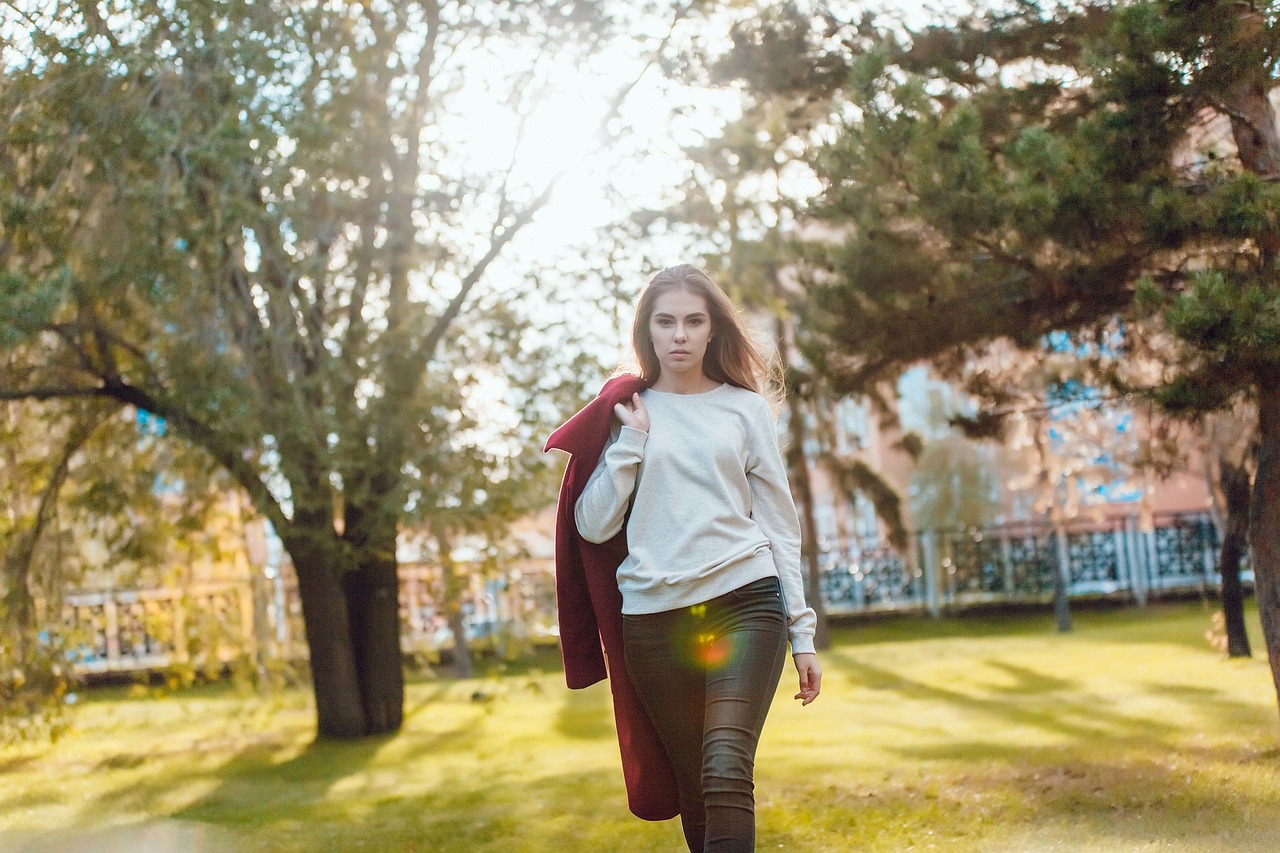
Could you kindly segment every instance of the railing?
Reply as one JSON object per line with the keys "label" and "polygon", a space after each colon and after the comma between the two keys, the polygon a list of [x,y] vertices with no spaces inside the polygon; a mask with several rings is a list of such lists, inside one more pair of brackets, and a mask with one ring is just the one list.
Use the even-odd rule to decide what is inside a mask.
{"label": "railing", "polygon": [[[1152,529],[1143,531],[1132,517],[1056,529],[1022,526],[918,534],[905,555],[883,546],[826,552],[820,590],[828,613],[839,614],[900,610],[938,612],[986,603],[1051,601],[1055,573],[1062,571],[1070,597],[1123,596],[1140,603],[1164,594],[1216,588],[1219,538],[1216,527],[1204,513],[1158,516]],[[274,657],[299,658],[307,655],[296,584],[286,564],[283,571],[264,574],[255,579],[177,589],[137,590],[68,594],[64,600],[64,630],[75,668],[84,673],[125,672],[161,669],[175,663],[207,665],[261,652]],[[523,639],[554,638],[554,588],[549,565],[485,578],[467,597],[465,609],[469,640],[498,640],[514,627]],[[404,652],[436,651],[453,643],[437,599],[438,567],[401,566],[399,596]],[[1247,584],[1253,579],[1246,562],[1242,576]]]}
{"label": "railing", "polygon": [[[210,666],[263,652],[272,658],[305,659],[307,652],[296,580],[287,564],[280,570],[245,579],[174,589],[122,590],[68,593],[63,600],[62,633],[74,669],[83,674],[158,670],[176,664]],[[497,645],[510,640],[534,642],[554,639],[554,581],[548,569],[530,571],[528,565],[502,576],[483,579],[462,604],[468,642]],[[402,649],[407,653],[433,653],[452,646],[453,638],[433,590],[440,588],[437,567],[417,565],[400,567],[399,601]]]}
{"label": "railing", "polygon": [[248,584],[220,583],[177,589],[123,590],[66,595],[63,605],[63,628],[73,666],[83,674],[162,668],[172,663],[227,661],[241,652],[247,638],[252,637],[254,612]]}
{"label": "railing", "polygon": [[[878,546],[857,550],[838,550],[825,554],[820,590],[829,613],[846,614],[879,610],[921,609],[936,613],[945,608],[995,602],[1042,602],[1052,599],[1055,575],[1061,571],[1069,597],[1126,596],[1141,604],[1162,594],[1218,587],[1217,562],[1221,543],[1216,527],[1205,513],[1157,515],[1151,530],[1141,530],[1136,518],[1118,518],[1099,523],[1073,525],[1055,529],[1022,525],[918,534],[905,556]],[[1247,561],[1242,567],[1242,581],[1253,582]]]}

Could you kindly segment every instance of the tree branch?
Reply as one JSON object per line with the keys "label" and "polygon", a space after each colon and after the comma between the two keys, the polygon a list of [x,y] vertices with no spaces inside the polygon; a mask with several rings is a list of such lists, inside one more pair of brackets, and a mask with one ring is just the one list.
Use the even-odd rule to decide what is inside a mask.
{"label": "tree branch", "polygon": [[30,586],[31,565],[42,534],[53,518],[58,499],[69,472],[71,459],[104,420],[107,412],[101,417],[75,418],[61,445],[61,450],[39,498],[38,506],[32,526],[13,537],[12,546],[4,556],[3,564],[7,588],[6,599],[9,619],[14,623],[16,639],[19,646],[18,662],[22,664],[28,661],[28,644],[35,626],[34,598]]}
{"label": "tree branch", "polygon": [[113,399],[157,415],[206,451],[224,467],[249,494],[255,505],[279,531],[287,530],[290,521],[255,469],[249,462],[243,449],[226,440],[222,434],[183,411],[136,387],[117,381],[94,387],[39,386],[25,389],[0,388],[0,400],[37,400],[91,398]]}
{"label": "tree branch", "polygon": [[[471,290],[503,248],[526,225],[547,202],[558,183],[571,171],[571,167],[565,167],[552,176],[537,197],[504,228],[502,211],[492,230],[489,250],[472,268],[463,280],[459,290],[423,340],[419,350],[419,357],[425,368],[445,334],[460,312]],[[688,5],[676,8],[669,31],[650,54],[644,65],[631,81],[620,88],[611,101],[608,109],[598,125],[596,136],[610,139],[609,125],[618,115],[627,98],[659,58],[673,36],[677,24],[688,12]]]}

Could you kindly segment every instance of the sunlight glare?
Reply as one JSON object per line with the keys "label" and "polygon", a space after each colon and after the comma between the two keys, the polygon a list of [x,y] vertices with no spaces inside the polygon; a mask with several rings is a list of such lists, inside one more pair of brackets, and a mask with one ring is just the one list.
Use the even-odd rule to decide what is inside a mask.
{"label": "sunlight glare", "polygon": [[601,152],[600,125],[605,107],[597,100],[594,104],[588,97],[568,91],[556,91],[549,94],[526,123],[517,159],[517,171],[536,186],[543,186],[558,174],[586,161]]}

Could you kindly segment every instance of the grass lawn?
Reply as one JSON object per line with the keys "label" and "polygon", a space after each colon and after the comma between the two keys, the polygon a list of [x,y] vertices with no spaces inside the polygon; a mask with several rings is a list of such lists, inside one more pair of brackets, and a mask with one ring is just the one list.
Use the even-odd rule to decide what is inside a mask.
{"label": "grass lawn", "polygon": [[[785,674],[757,759],[759,850],[819,851],[869,850],[1280,851],[1280,714],[1264,658],[1229,662],[1207,646],[1210,606],[1191,603],[1076,614],[1076,632],[1059,637],[1045,615],[935,620],[915,618],[839,628],[824,661],[824,695],[807,709],[792,701],[794,672]],[[398,736],[351,744],[313,743],[309,696],[297,691],[268,701],[212,686],[165,699],[132,700],[121,690],[91,691],[77,711],[75,729],[58,742],[0,751],[0,850],[488,851],[680,851],[678,822],[644,823],[626,813],[607,686],[567,692],[552,656],[537,670],[469,681],[418,680],[408,686],[404,729]],[[1255,614],[1250,614],[1251,641],[1262,644]]]}

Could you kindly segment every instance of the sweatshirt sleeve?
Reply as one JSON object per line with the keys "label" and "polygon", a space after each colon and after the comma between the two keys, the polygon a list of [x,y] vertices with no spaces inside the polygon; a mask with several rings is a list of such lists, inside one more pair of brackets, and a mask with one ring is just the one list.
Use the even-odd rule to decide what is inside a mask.
{"label": "sweatshirt sleeve", "polygon": [[580,535],[589,542],[605,543],[622,529],[634,488],[648,435],[646,432],[623,426],[618,435],[605,450],[575,505],[575,519]]}
{"label": "sweatshirt sleeve", "polygon": [[769,541],[778,575],[788,622],[792,654],[814,653],[814,636],[816,628],[816,613],[806,603],[801,564],[801,535],[799,522],[778,443],[776,424],[767,404],[762,399],[751,433],[751,453],[747,476],[752,498],[752,517]]}

